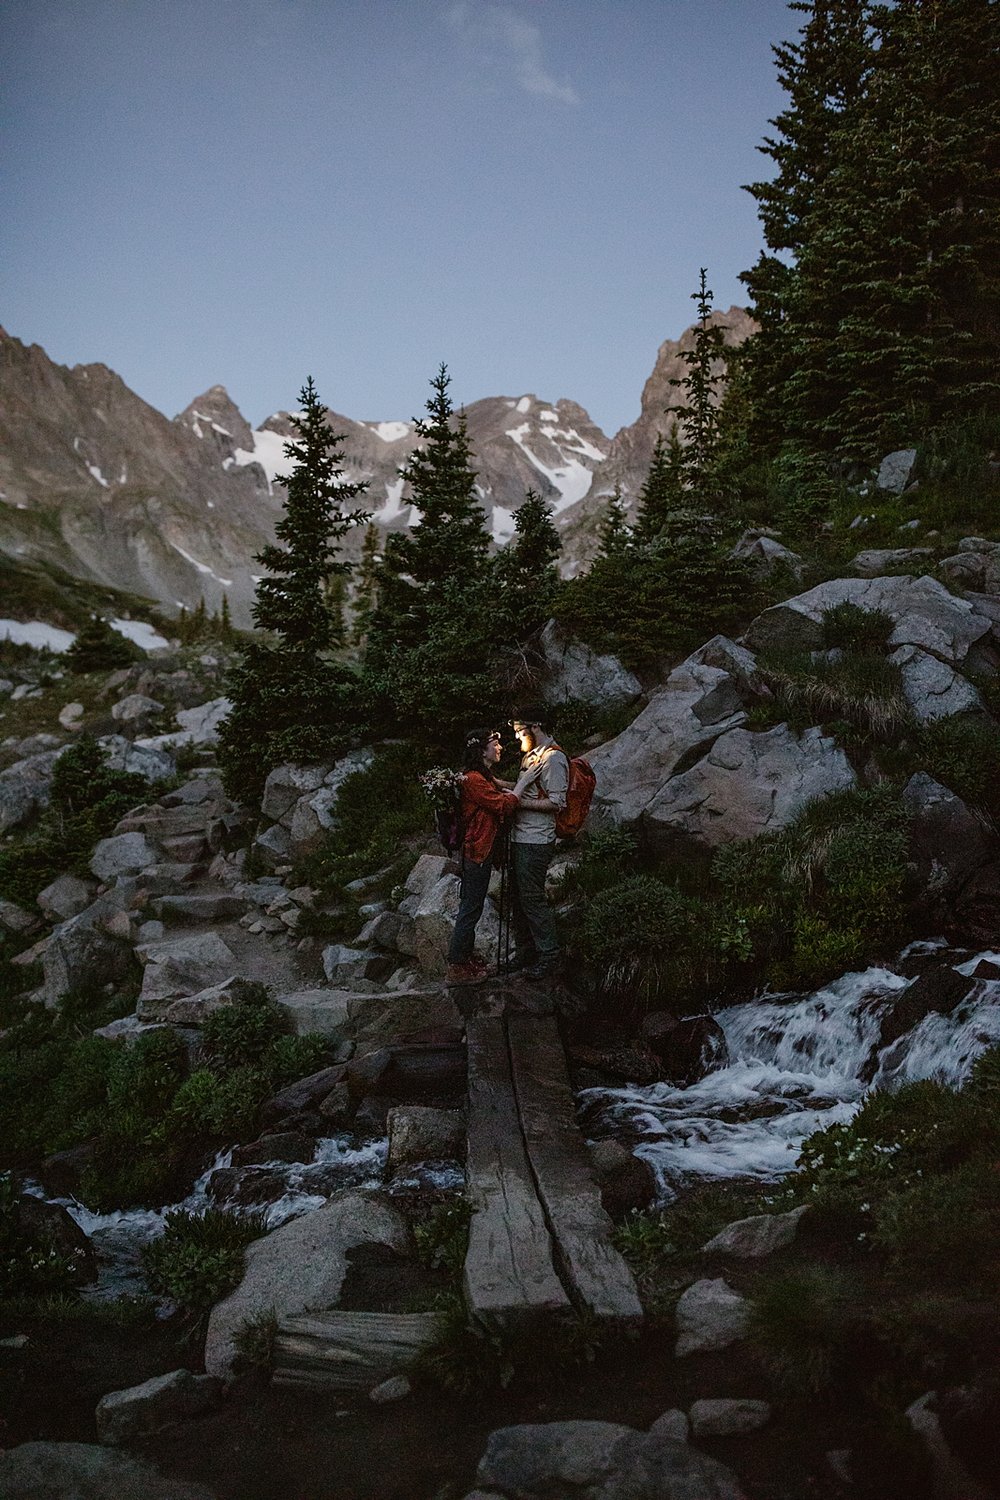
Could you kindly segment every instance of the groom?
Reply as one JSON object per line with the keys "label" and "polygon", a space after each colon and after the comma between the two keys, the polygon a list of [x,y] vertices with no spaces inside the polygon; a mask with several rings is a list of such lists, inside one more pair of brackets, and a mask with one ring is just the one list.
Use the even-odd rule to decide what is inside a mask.
{"label": "groom", "polygon": [[511,838],[511,864],[513,895],[511,919],[516,951],[510,968],[523,971],[524,978],[541,982],[556,975],[559,964],[559,949],[554,917],[545,895],[546,874],[554,851],[556,814],[565,807],[569,778],[568,758],[550,737],[545,709],[530,707],[518,713],[511,722],[522,753],[521,775],[538,770],[536,780],[525,794],[515,816]]}

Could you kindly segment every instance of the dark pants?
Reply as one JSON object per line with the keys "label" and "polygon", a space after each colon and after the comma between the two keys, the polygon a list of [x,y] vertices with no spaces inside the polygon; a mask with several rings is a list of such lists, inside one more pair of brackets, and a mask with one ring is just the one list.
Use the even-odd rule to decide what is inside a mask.
{"label": "dark pants", "polygon": [[464,964],[470,960],[474,950],[475,930],[482,913],[488,891],[492,868],[492,857],[480,863],[463,858],[462,867],[459,908],[447,956],[449,964]]}
{"label": "dark pants", "polygon": [[511,922],[516,952],[521,959],[535,957],[547,964],[558,961],[559,949],[554,917],[545,894],[546,875],[554,850],[554,843],[532,844],[511,842],[512,901],[511,906]]}

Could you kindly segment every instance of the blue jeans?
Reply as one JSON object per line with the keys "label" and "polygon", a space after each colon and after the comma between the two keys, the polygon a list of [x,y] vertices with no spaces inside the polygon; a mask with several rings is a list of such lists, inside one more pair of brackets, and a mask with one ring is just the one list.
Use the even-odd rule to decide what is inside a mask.
{"label": "blue jeans", "polygon": [[555,963],[560,956],[554,917],[545,894],[546,877],[554,850],[554,843],[534,844],[511,842],[512,896],[511,921],[516,953],[525,959],[534,956],[544,964]]}
{"label": "blue jeans", "polygon": [[465,964],[471,959],[474,949],[475,930],[482,913],[488,891],[492,868],[492,857],[480,863],[464,858],[462,864],[459,908],[447,957],[449,964]]}

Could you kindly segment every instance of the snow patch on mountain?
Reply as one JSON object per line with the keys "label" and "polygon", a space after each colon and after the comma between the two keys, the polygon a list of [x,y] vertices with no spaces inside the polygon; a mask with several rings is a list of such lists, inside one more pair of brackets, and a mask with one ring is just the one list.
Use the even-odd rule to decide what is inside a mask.
{"label": "snow patch on mountain", "polygon": [[399,517],[404,508],[401,501],[402,492],[405,484],[404,479],[400,478],[393,482],[385,481],[386,502],[379,513],[379,519],[384,525]]}
{"label": "snow patch on mountain", "polygon": [[[562,465],[555,467],[546,466],[527,445],[525,438],[531,429],[528,422],[507,430],[507,434],[518,446],[534,469],[546,477],[560,496],[553,504],[555,514],[582,499],[589,491],[592,481],[592,471],[573,457]],[[583,448],[575,451],[584,452]]]}
{"label": "snow patch on mountain", "polygon": [[232,587],[233,579],[219,576],[210,566],[199,561],[174,541],[170,541],[169,545],[200,573],[211,577],[223,587]]}
{"label": "snow patch on mountain", "polygon": [[370,428],[382,441],[389,443],[397,441],[409,435],[411,429],[407,422],[399,421],[384,421],[376,423],[369,424]]}
{"label": "snow patch on mountain", "polygon": [[233,456],[236,464],[240,467],[255,463],[263,469],[268,482],[269,492],[277,475],[287,468],[288,463],[284,451],[286,439],[279,434],[268,429],[259,429],[252,432],[254,446],[251,451],[241,448],[235,448]]}

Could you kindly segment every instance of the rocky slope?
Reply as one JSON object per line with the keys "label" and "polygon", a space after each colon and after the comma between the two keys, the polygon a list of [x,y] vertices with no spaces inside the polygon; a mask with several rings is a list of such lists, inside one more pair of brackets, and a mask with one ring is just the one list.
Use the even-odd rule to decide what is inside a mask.
{"label": "rocky slope", "polygon": [[[107,365],[59,366],[37,345],[26,346],[0,329],[0,552],[155,600],[169,613],[204,602],[215,611],[227,595],[236,625],[249,625],[254,585],[254,556],[272,537],[283,496],[274,478],[284,468],[283,441],[291,431],[286,413],[278,413],[253,430],[222,386],[212,386],[171,421],[138,397]],[[596,520],[616,480],[633,497],[642,481],[665,405],[677,403],[669,379],[684,372],[678,351],[690,345],[692,331],[663,345],[644,392],[639,420],[610,440],[572,400],[547,402],[532,395],[486,398],[471,404],[466,412],[482,502],[497,544],[512,536],[514,511],[530,486],[551,503],[567,540],[567,566],[572,572],[591,549]],[[346,478],[369,481],[368,506],[385,529],[404,528],[411,520],[407,491],[397,472],[417,444],[413,421],[360,421],[331,412],[331,425],[345,436]],[[733,308],[725,317],[727,341],[738,342],[752,327],[747,314]],[[360,531],[348,540],[354,551],[360,547]]]}

